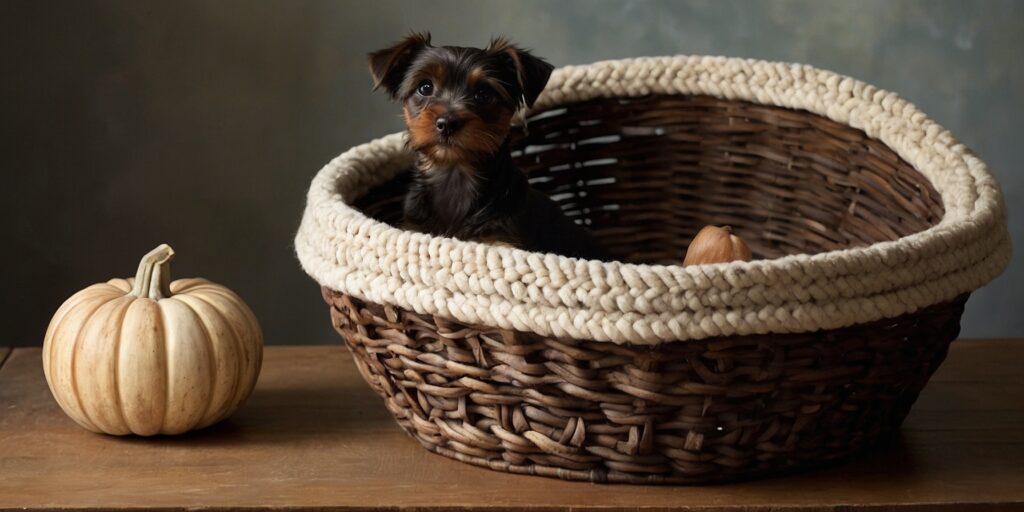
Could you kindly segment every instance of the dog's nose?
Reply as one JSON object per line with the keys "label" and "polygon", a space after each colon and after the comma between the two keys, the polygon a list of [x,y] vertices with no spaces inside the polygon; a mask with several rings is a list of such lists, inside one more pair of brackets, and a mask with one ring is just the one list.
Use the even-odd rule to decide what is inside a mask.
{"label": "dog's nose", "polygon": [[457,120],[453,116],[443,115],[436,118],[436,127],[439,132],[445,135],[449,135],[457,129]]}

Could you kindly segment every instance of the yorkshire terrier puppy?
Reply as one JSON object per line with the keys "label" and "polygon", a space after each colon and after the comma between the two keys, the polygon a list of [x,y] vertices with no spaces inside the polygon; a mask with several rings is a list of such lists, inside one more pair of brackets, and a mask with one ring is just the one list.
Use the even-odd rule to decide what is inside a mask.
{"label": "yorkshire terrier puppy", "polygon": [[408,131],[408,144],[418,155],[416,169],[404,202],[404,221],[407,228],[439,236],[506,244],[533,251],[550,252],[578,258],[607,259],[607,253],[584,228],[569,220],[554,201],[530,187],[523,172],[512,162],[508,142],[512,118],[520,108],[532,106],[549,79],[554,66],[501,38],[495,39],[485,49],[431,45],[429,34],[413,34],[395,45],[369,54],[369,66],[376,86],[403,104],[403,115]]}

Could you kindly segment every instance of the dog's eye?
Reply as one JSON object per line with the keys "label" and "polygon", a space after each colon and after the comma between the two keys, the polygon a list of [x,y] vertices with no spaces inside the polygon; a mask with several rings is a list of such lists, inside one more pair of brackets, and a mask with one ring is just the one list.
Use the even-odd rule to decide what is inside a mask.
{"label": "dog's eye", "polygon": [[477,89],[474,95],[474,100],[481,103],[485,103],[490,101],[493,97],[493,91],[488,87],[482,87]]}
{"label": "dog's eye", "polygon": [[431,96],[434,91],[434,87],[432,82],[428,80],[424,80],[418,85],[417,92],[422,96]]}

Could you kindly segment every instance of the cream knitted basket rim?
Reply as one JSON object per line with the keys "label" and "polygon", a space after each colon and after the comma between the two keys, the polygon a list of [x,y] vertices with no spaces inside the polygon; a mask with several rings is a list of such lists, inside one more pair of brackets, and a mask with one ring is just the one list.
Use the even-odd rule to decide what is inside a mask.
{"label": "cream knitted basket rim", "polygon": [[804,110],[861,130],[884,143],[932,182],[944,202],[945,213],[938,225],[891,242],[812,255],[800,254],[775,259],[689,267],[589,261],[403,231],[366,216],[349,205],[374,187],[388,181],[413,164],[401,134],[393,134],[353,148],[331,161],[313,179],[295,245],[303,269],[323,286],[366,300],[473,324],[533,332],[540,335],[639,344],[690,340],[716,336],[801,332],[842,327],[897,316],[952,299],[989,282],[1007,266],[1011,250],[1001,192],[985,165],[943,128],[899,96],[845,76],[803,65],[721,57],[678,56],[619,60],[557,69],[533,110],[539,111],[599,97],[634,97],[652,94],[703,95]]}

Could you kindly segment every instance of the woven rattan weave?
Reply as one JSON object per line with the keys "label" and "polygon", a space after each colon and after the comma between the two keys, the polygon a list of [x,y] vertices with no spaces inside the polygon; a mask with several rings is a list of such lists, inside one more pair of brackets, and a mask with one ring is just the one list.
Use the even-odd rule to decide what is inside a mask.
{"label": "woven rattan weave", "polygon": [[[469,463],[505,471],[600,482],[645,483],[706,483],[789,472],[843,459],[894,433],[956,335],[967,293],[1002,271],[1010,252],[1001,197],[983,166],[926,118],[890,94],[811,68],[724,59],[675,58],[616,62],[559,70],[523,130],[514,134],[515,157],[534,185],[561,203],[566,213],[592,229],[619,262],[588,262],[401,232],[387,225],[398,220],[409,158],[396,135],[353,150],[328,166],[316,180],[296,246],[304,268],[320,282],[335,325],[352,352],[359,369],[405,430],[431,451]],[[750,244],[757,262],[678,268],[692,236],[705,224],[728,224]],[[784,84],[806,97],[786,97]],[[847,110],[830,111],[829,97]]]}

